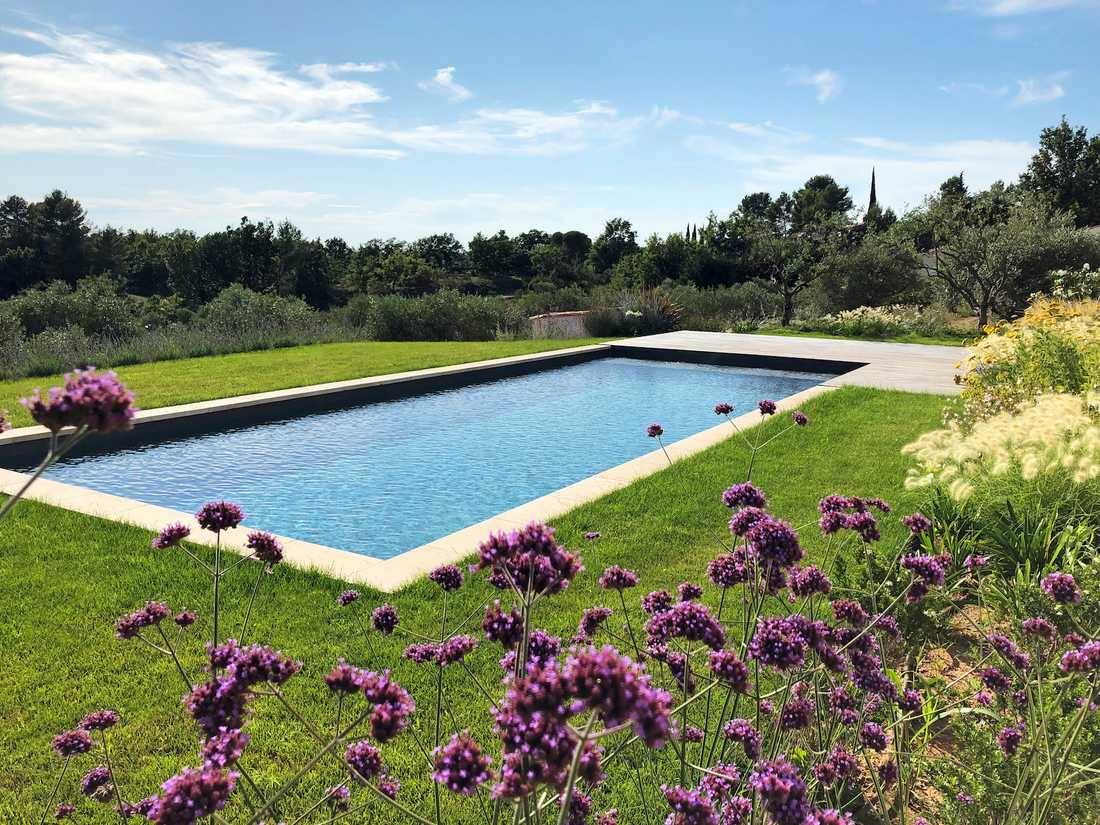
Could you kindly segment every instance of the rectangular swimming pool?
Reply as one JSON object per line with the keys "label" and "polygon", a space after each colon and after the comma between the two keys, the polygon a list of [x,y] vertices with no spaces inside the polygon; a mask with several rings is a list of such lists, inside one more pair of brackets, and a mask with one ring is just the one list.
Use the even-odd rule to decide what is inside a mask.
{"label": "rectangular swimming pool", "polygon": [[250,525],[280,534],[377,558],[389,558],[646,453],[656,447],[644,430],[654,420],[664,425],[666,443],[679,440],[715,425],[714,403],[728,401],[738,414],[752,409],[760,398],[784,398],[833,376],[828,374],[611,357],[410,396],[185,435],[112,450],[110,437],[100,440],[101,450],[67,458],[49,471],[46,478],[192,513],[205,501],[222,497],[243,505]]}

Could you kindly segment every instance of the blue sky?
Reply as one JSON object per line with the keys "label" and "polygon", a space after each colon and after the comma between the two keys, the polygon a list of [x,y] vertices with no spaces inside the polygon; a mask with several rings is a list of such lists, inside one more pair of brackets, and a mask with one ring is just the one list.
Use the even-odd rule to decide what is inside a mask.
{"label": "blue sky", "polygon": [[58,186],[83,201],[96,225],[216,230],[244,215],[294,220],[310,235],[411,238],[449,230],[464,240],[477,231],[580,228],[595,235],[609,216],[628,216],[642,235],[675,230],[714,211],[725,215],[747,191],[793,189],[813,173],[832,173],[863,203],[872,164],[877,167],[879,199],[899,210],[913,206],[944,177],[962,170],[975,186],[1018,176],[1033,151],[1039,130],[1065,116],[1100,131],[1100,76],[1094,71],[1100,0],[821,0],[817,2],[477,2],[253,2],[41,2],[0,10],[0,190],[33,199]]}

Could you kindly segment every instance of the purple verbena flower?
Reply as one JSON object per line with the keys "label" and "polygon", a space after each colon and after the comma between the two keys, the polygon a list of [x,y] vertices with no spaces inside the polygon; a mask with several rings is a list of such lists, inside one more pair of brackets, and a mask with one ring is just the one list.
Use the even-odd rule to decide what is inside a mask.
{"label": "purple verbena flower", "polygon": [[500,644],[507,649],[512,649],[519,641],[523,632],[523,622],[521,614],[514,608],[508,612],[504,612],[499,599],[487,608],[485,616],[481,624],[481,628],[489,640]]}
{"label": "purple verbena flower", "polygon": [[687,789],[677,786],[673,787],[663,786],[662,790],[672,811],[665,821],[665,825],[720,825],[720,821],[714,807],[714,803],[711,797],[698,789]]}
{"label": "purple verbena flower", "polygon": [[730,650],[717,650],[710,654],[709,663],[712,674],[717,678],[731,686],[735,692],[744,693],[747,689],[749,673],[746,664],[740,660],[736,653]]}
{"label": "purple verbena flower", "polygon": [[831,581],[816,565],[809,565],[803,568],[793,570],[789,579],[789,586],[793,594],[798,597],[807,597],[815,594],[828,595],[832,589]]}
{"label": "purple verbena flower", "polygon": [[61,757],[70,757],[88,752],[93,746],[92,739],[86,731],[77,729],[63,732],[54,737],[52,741],[52,747]]}
{"label": "purple verbena flower", "polygon": [[617,590],[621,591],[636,586],[639,580],[637,574],[631,570],[625,569],[617,565],[613,565],[604,570],[599,579],[599,583],[602,588]]}
{"label": "purple verbena flower", "polygon": [[144,607],[117,620],[116,625],[116,638],[125,640],[136,637],[142,629],[156,625],[172,614],[166,603],[150,601]]}
{"label": "purple verbena flower", "polygon": [[714,411],[716,415],[727,416],[731,414],[733,410],[733,406],[727,402],[719,402],[714,407]]}
{"label": "purple verbena flower", "polygon": [[797,769],[781,754],[775,760],[759,762],[749,777],[748,784],[761,798],[775,825],[801,825],[812,809],[806,798],[807,786],[800,776]]}
{"label": "purple verbena flower", "polygon": [[657,423],[651,423],[646,429],[647,436],[653,438],[660,438],[664,432],[663,427]]}
{"label": "purple verbena flower", "polygon": [[999,746],[1006,756],[1013,756],[1017,751],[1023,739],[1023,731],[1020,727],[1014,726],[1004,727],[998,734],[997,741]]}
{"label": "purple verbena flower", "polygon": [[673,606],[673,597],[666,591],[662,590],[651,592],[642,598],[642,609],[649,615],[654,616],[667,611]]}
{"label": "purple verbena flower", "polygon": [[863,726],[859,734],[859,740],[862,745],[870,749],[880,753],[886,750],[888,742],[888,738],[886,733],[882,726],[874,722],[867,722]]}
{"label": "purple verbena flower", "polygon": [[468,730],[453,735],[447,744],[433,750],[433,780],[457,794],[469,796],[477,792],[478,787],[491,779],[490,769],[491,759],[483,753],[480,747],[471,737]]}
{"label": "purple verbena flower", "polygon": [[113,371],[98,373],[93,366],[85,370],[77,370],[66,374],[64,386],[51,388],[45,396],[36,388],[32,395],[20,401],[37,423],[55,434],[67,427],[84,428],[103,433],[132,429],[136,408],[133,404],[134,396],[119,380]]}
{"label": "purple verbena flower", "polygon": [[1052,623],[1045,619],[1040,617],[1034,617],[1023,620],[1022,624],[1022,628],[1025,634],[1037,637],[1048,642],[1052,642],[1057,636],[1057,629]]}
{"label": "purple verbena flower", "polygon": [[372,623],[376,630],[385,635],[391,635],[399,624],[400,620],[397,610],[391,604],[384,604],[374,609],[372,613]]}
{"label": "purple verbena flower", "polygon": [[477,640],[470,636],[461,634],[452,637],[439,645],[436,655],[436,660],[440,666],[445,667],[455,663],[463,661],[465,657],[477,647]]}
{"label": "purple verbena flower", "polygon": [[89,770],[81,780],[80,791],[83,795],[91,797],[94,796],[103,789],[110,785],[112,781],[111,771],[107,767],[98,766]]}
{"label": "purple verbena flower", "polygon": [[758,408],[761,414],[762,415],[766,416],[775,414],[777,410],[777,405],[773,400],[765,399],[758,402]]}
{"label": "purple verbena flower", "polygon": [[1051,599],[1060,604],[1079,604],[1082,597],[1081,591],[1072,575],[1062,572],[1052,572],[1041,580],[1041,588]]}
{"label": "purple verbena flower", "polygon": [[583,642],[591,641],[600,626],[612,615],[612,610],[606,607],[598,606],[584,609],[576,637],[576,641]]}
{"label": "purple verbena flower", "polygon": [[324,677],[324,681],[331,691],[338,693],[353,693],[359,690],[363,673],[361,669],[353,666],[341,659],[333,669]]}
{"label": "purple verbena flower", "polygon": [[337,604],[341,606],[348,606],[357,601],[360,596],[359,592],[355,590],[344,590],[337,598]]}
{"label": "purple verbena flower", "polygon": [[742,552],[736,552],[721,555],[709,562],[707,570],[708,577],[712,583],[719,587],[728,588],[747,581],[751,578],[751,572],[746,562],[746,555]]}
{"label": "purple verbena flower", "polygon": [[105,709],[92,712],[86,715],[79,724],[80,728],[87,731],[102,731],[114,726],[119,721],[119,717],[118,713],[112,710]]}
{"label": "purple verbena flower", "polygon": [[453,592],[459,589],[463,583],[463,576],[461,570],[455,564],[446,564],[433,569],[429,575],[429,579],[437,584],[445,592]]}
{"label": "purple verbena flower", "polygon": [[368,741],[363,740],[349,745],[344,754],[344,760],[355,773],[355,778],[362,782],[367,782],[382,772],[382,757],[377,748]]}
{"label": "purple verbena flower", "polygon": [[703,594],[703,588],[696,583],[685,581],[680,584],[677,589],[677,593],[680,601],[693,601],[699,599]]}
{"label": "purple verbena flower", "polygon": [[283,548],[280,542],[273,534],[262,531],[252,531],[247,535],[246,545],[260,561],[270,567],[280,562],[283,558]]}
{"label": "purple verbena flower", "polygon": [[380,743],[388,741],[402,732],[408,725],[416,706],[409,693],[390,677],[390,672],[386,670],[380,673],[364,672],[360,679],[360,686],[366,700],[374,706],[369,721],[372,737]]}
{"label": "purple verbena flower", "polygon": [[760,754],[761,736],[747,719],[732,719],[723,726],[723,733],[729,739],[742,745],[747,758],[754,760],[758,758]]}
{"label": "purple verbena flower", "polygon": [[472,569],[488,569],[496,573],[506,574],[506,579],[520,592],[531,591],[538,594],[551,595],[564,591],[573,579],[583,568],[578,555],[570,552],[556,541],[553,527],[533,521],[522,529],[491,534],[479,547],[479,559]]}
{"label": "purple verbena flower", "polygon": [[215,769],[200,770],[185,768],[182,772],[166,781],[147,815],[148,819],[157,825],[190,825],[223,809],[236,784],[237,774]]}
{"label": "purple verbena flower", "polygon": [[783,618],[767,617],[758,622],[756,631],[748,647],[749,658],[757,659],[761,664],[787,670],[801,666],[805,659],[806,641],[795,625]]}
{"label": "purple verbena flower", "polygon": [[151,542],[152,549],[166,549],[177,546],[190,535],[190,528],[180,523],[174,523],[163,528]]}
{"label": "purple verbena flower", "polygon": [[173,618],[175,624],[182,629],[186,629],[196,622],[197,617],[195,613],[185,608],[178,612]]}
{"label": "purple verbena flower", "polygon": [[681,601],[664,611],[652,616],[646,623],[645,628],[651,642],[665,643],[674,638],[683,638],[689,641],[703,642],[714,650],[722,648],[725,642],[725,632],[722,626],[707,607],[695,602]]}
{"label": "purple verbena flower", "polygon": [[236,528],[244,521],[245,515],[241,507],[235,504],[222,500],[204,504],[195,517],[203,529],[217,533]]}
{"label": "purple verbena flower", "polygon": [[217,735],[207,740],[202,750],[203,768],[229,768],[236,764],[241,757],[250,740],[250,736],[238,729],[223,729]]}
{"label": "purple verbena flower", "polygon": [[761,509],[766,508],[766,499],[764,493],[757,487],[750,482],[734,484],[722,493],[722,500],[725,505],[730,508],[753,507]]}

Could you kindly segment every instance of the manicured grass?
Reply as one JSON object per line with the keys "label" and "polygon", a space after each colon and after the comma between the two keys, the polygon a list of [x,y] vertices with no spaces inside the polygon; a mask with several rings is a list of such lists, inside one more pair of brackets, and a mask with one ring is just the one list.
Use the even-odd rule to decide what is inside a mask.
{"label": "manicured grass", "polygon": [[[95,708],[116,707],[124,720],[112,733],[112,754],[126,796],[135,799],[153,792],[160,781],[196,760],[197,732],[179,708],[184,685],[169,662],[138,642],[114,640],[112,620],[154,598],[198,610],[201,619],[180,642],[188,669],[198,672],[203,637],[209,632],[209,584],[183,552],[151,552],[146,531],[22,501],[0,528],[0,649],[5,653],[0,675],[0,746],[7,768],[0,773],[0,822],[35,822],[60,761],[49,749],[49,738]],[[569,640],[583,608],[595,604],[618,607],[595,582],[606,565],[619,564],[639,571],[642,581],[627,600],[637,622],[637,598],[652,589],[670,589],[685,579],[702,582],[728,515],[718,496],[732,482],[744,480],[748,450],[734,437],[707,451],[555,520],[560,540],[582,552],[586,569],[565,594],[540,602],[536,623]],[[917,495],[901,489],[908,460],[898,452],[901,446],[939,423],[943,398],[845,387],[823,395],[805,406],[811,426],[786,433],[760,454],[753,475],[769,496],[771,510],[801,528],[809,558],[822,560],[827,543],[813,526],[818,498],[830,492],[883,496],[897,507],[884,526],[884,543],[901,540],[897,517],[916,507]],[[354,608],[338,608],[334,599],[347,585],[313,573],[282,567],[265,581],[248,640],[266,642],[305,662],[304,669],[287,684],[287,694],[304,715],[331,731],[337,706],[320,680],[340,655],[376,670],[388,665],[417,700],[416,729],[422,741],[430,740],[434,707],[434,672],[399,658],[407,637],[373,638],[377,655],[371,654],[351,613],[389,600],[402,614],[402,626],[423,634],[437,634],[442,598],[435,585],[423,580],[389,596],[367,592]],[[255,700],[245,765],[260,785],[272,788],[293,774],[313,751],[300,724],[270,699]],[[446,733],[466,727],[491,750],[496,749],[483,702],[471,678],[457,667],[445,671],[449,708],[443,726]],[[662,822],[667,811],[650,789],[642,800],[618,761],[609,768],[610,780],[595,797],[599,811],[617,804],[622,823]],[[410,734],[382,747],[385,760],[402,784],[401,799],[431,818],[430,791],[422,758]],[[290,822],[341,776],[331,762],[308,775],[281,816]],[[236,633],[256,568],[249,562],[228,579],[225,589],[228,633]],[[481,606],[496,595],[479,574],[449,600],[451,617],[479,616]],[[479,679],[494,692],[500,691],[500,648],[485,642],[468,658]],[[445,795],[444,823],[478,822],[477,803]],[[400,815],[375,803],[351,822],[405,822]],[[74,798],[77,778],[95,763],[90,755],[77,759],[64,796]],[[106,808],[84,801],[82,822],[113,822]],[[775,431],[789,422],[781,416],[762,426]],[[585,542],[587,530],[601,531],[599,540]],[[717,600],[711,586],[705,599]]]}
{"label": "manicured grass", "polygon": [[[145,409],[294,387],[538,352],[596,343],[600,339],[550,340],[532,340],[467,342],[358,342],[318,344],[126,366],[116,369],[122,379],[136,394],[139,406]],[[34,423],[17,402],[37,387],[47,388],[62,383],[61,375],[0,382],[0,409],[10,411],[14,427]]]}
{"label": "manicured grass", "polygon": [[968,340],[978,337],[976,333],[968,338],[952,336],[925,336],[910,334],[889,338],[858,338],[850,336],[837,335],[824,332],[808,331],[779,327],[766,327],[752,331],[751,334],[770,335],[776,335],[788,337],[801,337],[842,340],[857,340],[880,341],[890,343],[905,343],[956,346],[964,346]]}

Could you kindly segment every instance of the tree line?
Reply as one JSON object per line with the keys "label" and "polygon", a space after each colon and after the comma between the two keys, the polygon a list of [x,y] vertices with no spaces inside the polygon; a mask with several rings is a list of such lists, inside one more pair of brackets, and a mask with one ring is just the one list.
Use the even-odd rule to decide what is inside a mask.
{"label": "tree line", "polygon": [[857,211],[849,192],[828,175],[816,175],[792,193],[750,193],[725,218],[712,213],[680,232],[640,240],[629,219],[613,217],[595,239],[580,231],[477,234],[465,245],[449,233],[434,234],[409,242],[378,238],[354,247],[340,238],[309,238],[290,222],[254,221],[244,216],[237,225],[202,235],[183,228],[168,232],[92,226],[80,202],[57,189],[34,203],[13,195],[0,203],[0,299],[57,281],[73,285],[90,276],[111,278],[127,293],[139,296],[176,296],[185,306],[198,307],[235,283],[257,292],[299,297],[318,310],[340,305],[356,294],[418,296],[448,289],[470,294],[497,295],[603,285],[646,289],[671,281],[709,289],[753,281],[764,284],[782,298],[782,323],[789,323],[802,296],[811,288],[828,293],[836,307],[849,307],[937,297],[972,312],[983,325],[994,314],[1011,314],[1055,269],[1100,264],[1100,241],[1085,228],[1100,225],[1100,138],[1065,121],[1041,132],[1039,149],[1018,181],[971,192],[961,173],[947,180],[918,208],[900,217],[874,203]]}

